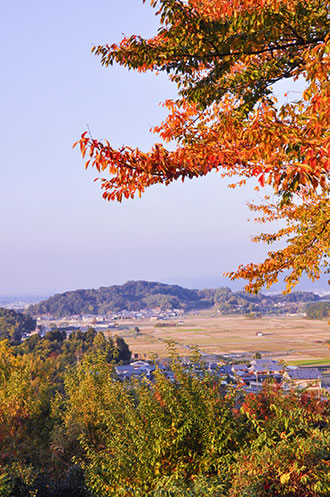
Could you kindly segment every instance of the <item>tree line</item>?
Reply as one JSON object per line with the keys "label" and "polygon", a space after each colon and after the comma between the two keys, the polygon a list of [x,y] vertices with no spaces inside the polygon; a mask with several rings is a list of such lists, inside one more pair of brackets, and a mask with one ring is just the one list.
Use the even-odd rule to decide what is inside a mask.
{"label": "tree line", "polygon": [[101,315],[125,310],[134,311],[145,309],[159,308],[163,310],[172,309],[180,309],[187,311],[194,309],[203,309],[215,306],[225,314],[234,312],[242,314],[258,311],[265,312],[275,312],[274,302],[289,303],[298,303],[316,301],[321,297],[311,292],[294,292],[288,295],[266,295],[262,294],[256,295],[247,293],[242,291],[234,292],[229,288],[225,287],[216,289],[193,290],[184,288],[177,285],[169,285],[157,282],[137,281],[130,281],[122,285],[115,285],[108,287],[102,287],[98,289],[88,289],[71,291],[53,296],[46,300],[29,307],[28,312],[34,315],[49,314],[57,318],[73,315],[92,314],[97,314]]}

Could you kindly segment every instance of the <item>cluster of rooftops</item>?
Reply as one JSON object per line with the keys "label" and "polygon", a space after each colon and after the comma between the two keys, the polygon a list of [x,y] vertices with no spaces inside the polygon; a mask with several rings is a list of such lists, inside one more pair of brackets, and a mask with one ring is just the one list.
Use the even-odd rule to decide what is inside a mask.
{"label": "cluster of rooftops", "polygon": [[[306,388],[310,390],[321,390],[321,374],[317,368],[302,368],[285,365],[272,359],[256,359],[247,364],[220,364],[213,362],[205,362],[205,366],[197,365],[188,360],[183,362],[183,366],[188,370],[201,377],[206,374],[213,374],[219,376],[222,380],[224,384],[241,384],[249,390],[257,390],[261,388],[264,381],[271,378],[279,383],[294,384],[302,388]],[[120,365],[115,367],[117,375],[120,380],[124,380],[141,377],[145,377],[152,380],[156,368],[159,368],[169,379],[174,380],[174,375],[170,365],[162,362],[156,364],[146,361],[138,360],[126,365]]]}

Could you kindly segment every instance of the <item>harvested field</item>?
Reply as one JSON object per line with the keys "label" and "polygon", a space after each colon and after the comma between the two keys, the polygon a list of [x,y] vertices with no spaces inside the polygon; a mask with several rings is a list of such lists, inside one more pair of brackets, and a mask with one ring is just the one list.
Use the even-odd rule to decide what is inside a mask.
{"label": "harvested field", "polygon": [[[201,352],[209,354],[250,353],[261,352],[262,355],[284,360],[289,363],[293,361],[304,361],[314,364],[330,362],[330,351],[326,342],[330,339],[329,326],[327,322],[293,317],[265,317],[257,319],[247,319],[243,317],[230,317],[222,316],[210,317],[206,315],[196,316],[186,316],[184,320],[184,327],[155,327],[155,323],[144,321],[125,322],[125,324],[139,327],[140,333],[134,336],[126,333],[125,339],[133,352],[149,358],[154,354],[163,357],[167,355],[166,341],[170,340],[175,342],[178,352],[183,355],[189,355],[189,347],[196,344]],[[257,336],[260,332],[263,336]]]}

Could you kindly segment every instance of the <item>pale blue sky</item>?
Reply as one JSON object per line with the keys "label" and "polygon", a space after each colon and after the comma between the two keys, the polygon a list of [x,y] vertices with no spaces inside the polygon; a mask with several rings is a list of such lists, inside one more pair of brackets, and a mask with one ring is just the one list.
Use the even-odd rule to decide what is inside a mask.
{"label": "pale blue sky", "polygon": [[119,41],[123,35],[138,34],[150,36],[157,30],[158,22],[152,9],[140,0],[58,0],[54,2],[31,0],[2,0],[0,27],[2,67],[0,141],[1,150],[0,217],[1,238],[0,253],[0,294],[49,294],[70,289],[96,287],[122,283],[130,279],[143,279],[183,284],[192,287],[233,285],[221,277],[224,271],[233,269],[240,263],[260,259],[266,250],[250,242],[250,235],[258,232],[259,227],[247,222],[249,215],[245,201],[254,197],[253,188],[229,190],[223,180],[215,175],[202,180],[151,189],[141,198],[117,204],[110,204],[102,200],[98,184],[93,182],[94,171],[85,172],[80,154],[72,145],[88,125],[96,138],[106,138],[117,147],[123,143],[148,149],[156,137],[148,132],[150,127],[160,122],[164,115],[160,102],[175,95],[175,87],[171,86],[164,75],[138,74],[116,67],[104,69],[90,52],[92,45]]}

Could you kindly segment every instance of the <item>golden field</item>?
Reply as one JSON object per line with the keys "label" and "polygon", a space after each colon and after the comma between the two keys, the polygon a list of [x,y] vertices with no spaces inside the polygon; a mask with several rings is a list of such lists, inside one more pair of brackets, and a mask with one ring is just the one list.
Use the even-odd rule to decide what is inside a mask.
{"label": "golden field", "polygon": [[[330,352],[327,342],[330,338],[330,329],[327,321],[310,320],[294,317],[264,317],[256,319],[248,319],[243,317],[211,316],[206,313],[195,316],[185,316],[180,324],[175,321],[168,321],[172,326],[164,327],[158,327],[156,322],[146,321],[126,321],[122,323],[132,329],[117,332],[129,345],[133,354],[138,354],[142,357],[149,358],[155,353],[160,357],[168,356],[166,340],[174,341],[179,355],[189,355],[189,346],[196,345],[202,353],[212,354],[249,353],[261,352],[263,357],[268,356],[290,363],[301,361],[313,364],[330,363]],[[141,331],[137,334],[133,327],[138,327]],[[258,337],[258,331],[264,334]]]}

